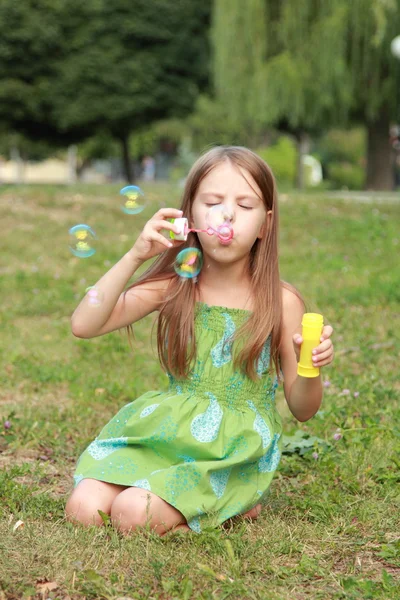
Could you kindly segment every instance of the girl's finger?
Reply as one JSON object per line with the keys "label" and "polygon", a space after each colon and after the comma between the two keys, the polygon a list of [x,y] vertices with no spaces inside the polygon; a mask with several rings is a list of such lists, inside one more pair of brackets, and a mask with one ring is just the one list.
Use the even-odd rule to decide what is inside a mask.
{"label": "girl's finger", "polygon": [[333,328],[329,325],[325,326],[324,327],[321,336],[321,342],[322,340],[322,339],[326,339],[330,337],[331,336],[333,332]]}
{"label": "girl's finger", "polygon": [[330,339],[328,339],[321,343],[320,345],[313,349],[313,354],[315,349],[316,353],[317,354],[323,352],[327,350],[333,346],[333,345]]}
{"label": "girl's finger", "polygon": [[330,363],[333,358],[333,350],[328,350],[328,351],[318,354],[312,356],[313,364],[318,364],[328,359],[332,359],[329,361]]}
{"label": "girl's finger", "polygon": [[179,209],[166,207],[165,208],[161,208],[152,218],[153,219],[158,218],[166,218],[164,217],[171,218],[178,218],[182,216],[183,215],[183,211]]}
{"label": "girl's finger", "polygon": [[172,240],[169,240],[162,235],[156,232],[153,232],[151,236],[149,236],[149,241],[155,242],[159,242],[160,243],[166,247],[169,248],[173,247],[173,245]]}
{"label": "girl's finger", "polygon": [[151,222],[152,228],[153,228],[157,231],[159,231],[163,229],[166,229],[172,231],[176,233],[180,233],[178,228],[175,224],[165,220],[156,220],[158,221],[153,221]]}

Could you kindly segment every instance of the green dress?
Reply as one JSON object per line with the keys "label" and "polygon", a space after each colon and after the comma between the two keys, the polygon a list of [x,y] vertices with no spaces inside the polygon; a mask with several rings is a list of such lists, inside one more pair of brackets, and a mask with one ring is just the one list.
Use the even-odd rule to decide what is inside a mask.
{"label": "green dress", "polygon": [[268,489],[281,457],[282,423],[274,401],[277,379],[273,380],[268,372],[270,357],[270,337],[266,342],[257,364],[258,381],[254,381],[233,369],[231,336],[249,315],[249,311],[209,305],[197,301],[195,308],[195,331],[197,347],[197,357],[188,379],[180,381],[169,375],[169,387],[163,391],[149,391],[125,406],[115,415],[83,453],[78,462],[74,478],[76,486],[84,477],[127,486],[135,486],[151,491],[172,505],[184,515],[190,528],[199,534],[204,526],[215,527],[234,515],[245,512],[257,504]]}

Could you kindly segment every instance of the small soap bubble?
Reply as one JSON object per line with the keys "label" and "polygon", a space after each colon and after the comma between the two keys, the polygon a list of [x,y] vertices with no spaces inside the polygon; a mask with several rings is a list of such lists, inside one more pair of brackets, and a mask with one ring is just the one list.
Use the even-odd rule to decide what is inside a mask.
{"label": "small soap bubble", "polygon": [[85,292],[87,296],[89,306],[95,307],[99,307],[102,303],[104,298],[102,291],[100,290],[95,286],[91,286],[87,288],[86,288]]}
{"label": "small soap bubble", "polygon": [[233,219],[233,214],[228,208],[221,204],[217,204],[208,211],[206,215],[206,224],[208,229],[209,229],[223,239],[231,239],[233,236],[233,232],[231,222]]}
{"label": "small soap bubble", "polygon": [[69,233],[70,238],[69,247],[72,253],[76,256],[82,258],[86,258],[92,256],[96,251],[94,245],[95,245],[96,235],[92,228],[85,224],[79,224],[70,228]]}
{"label": "small soap bubble", "polygon": [[182,250],[176,257],[174,266],[176,273],[180,276],[184,278],[192,278],[196,277],[199,273],[202,267],[203,263],[203,257],[201,252],[198,248],[190,247]]}
{"label": "small soap bubble", "polygon": [[121,208],[123,212],[127,214],[134,215],[139,213],[143,211],[145,207],[145,201],[144,192],[138,186],[130,185],[125,187],[120,190],[120,195],[122,195],[122,201]]}

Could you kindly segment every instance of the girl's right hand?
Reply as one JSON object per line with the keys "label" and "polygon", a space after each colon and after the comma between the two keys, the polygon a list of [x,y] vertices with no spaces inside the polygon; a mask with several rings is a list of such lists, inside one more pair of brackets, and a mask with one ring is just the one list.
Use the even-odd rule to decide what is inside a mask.
{"label": "girl's right hand", "polygon": [[173,240],[165,237],[159,232],[164,229],[178,233],[177,227],[165,219],[172,218],[178,218],[182,217],[183,211],[173,208],[162,208],[147,222],[131,251],[137,259],[143,262],[170,248],[181,245],[183,241]]}

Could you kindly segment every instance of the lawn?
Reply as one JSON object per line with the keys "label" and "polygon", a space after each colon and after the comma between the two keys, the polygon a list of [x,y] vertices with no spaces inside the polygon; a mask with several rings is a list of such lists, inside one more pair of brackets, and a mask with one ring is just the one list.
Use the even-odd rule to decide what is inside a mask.
{"label": "lawn", "polygon": [[[399,368],[400,346],[400,203],[393,197],[365,203],[322,193],[282,194],[280,206],[281,277],[299,288],[311,309],[320,311],[334,328],[335,362],[323,371],[325,394],[321,410],[307,423],[299,423],[289,414],[280,389],[276,400],[284,421],[286,449],[260,518],[252,524],[239,519],[227,527],[198,534],[178,532],[161,538],[146,529],[125,538],[109,527],[83,529],[65,521],[63,513],[77,457],[121,406],[148,390],[166,386],[166,377],[157,363],[152,315],[135,325],[135,345],[131,351],[124,331],[85,341],[71,336],[70,316],[85,291],[132,246],[144,222],[161,206],[177,206],[181,190],[170,185],[153,184],[147,189],[148,205],[144,212],[132,217],[121,212],[117,186],[62,186],[0,187],[1,233],[0,468],[0,600],[23,598],[84,599],[293,599],[398,599],[400,595],[400,522],[399,499],[400,461]],[[89,223],[97,233],[97,252],[87,260],[74,257],[68,249],[68,228],[78,223]],[[25,523],[14,531],[18,519]]]}

